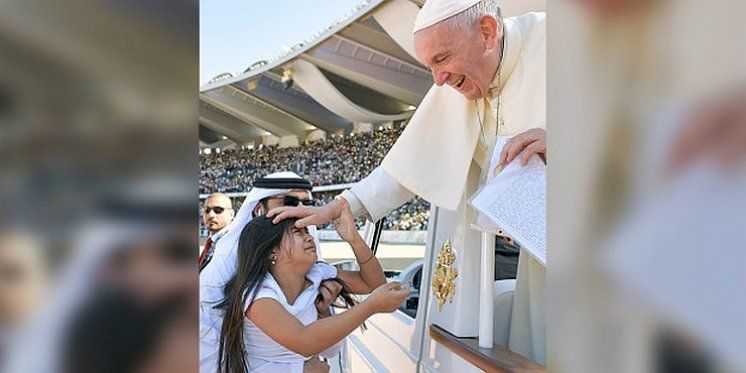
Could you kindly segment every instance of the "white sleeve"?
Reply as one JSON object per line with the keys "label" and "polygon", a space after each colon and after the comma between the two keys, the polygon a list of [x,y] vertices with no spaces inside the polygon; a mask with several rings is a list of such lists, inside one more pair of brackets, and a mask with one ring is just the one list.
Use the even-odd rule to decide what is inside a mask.
{"label": "white sleeve", "polygon": [[246,312],[254,300],[255,301],[264,298],[268,298],[273,299],[281,303],[279,296],[273,288],[266,284],[262,284],[256,291],[256,295],[253,300],[251,293],[247,298],[244,304],[244,312]]}
{"label": "white sleeve", "polygon": [[311,269],[307,275],[308,279],[318,276],[318,281],[321,281],[332,278],[337,277],[337,269],[336,267],[325,262],[317,262]]}
{"label": "white sleeve", "polygon": [[365,215],[369,220],[374,222],[379,220],[395,209],[414,197],[414,193],[410,191],[397,182],[380,167],[377,167],[364,179],[356,184],[350,189],[341,194],[350,204],[351,210],[355,216]]}

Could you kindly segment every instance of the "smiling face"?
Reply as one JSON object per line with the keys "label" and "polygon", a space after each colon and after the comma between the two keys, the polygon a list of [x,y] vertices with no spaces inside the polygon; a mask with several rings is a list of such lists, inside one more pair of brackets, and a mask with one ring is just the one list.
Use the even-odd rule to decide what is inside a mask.
{"label": "smiling face", "polygon": [[480,20],[473,25],[471,32],[453,27],[447,22],[442,21],[430,27],[417,31],[414,36],[414,47],[420,62],[429,67],[432,73],[435,84],[439,86],[448,84],[469,99],[474,99],[486,97],[498,66],[500,43],[502,36],[502,32],[495,18],[485,14]]}

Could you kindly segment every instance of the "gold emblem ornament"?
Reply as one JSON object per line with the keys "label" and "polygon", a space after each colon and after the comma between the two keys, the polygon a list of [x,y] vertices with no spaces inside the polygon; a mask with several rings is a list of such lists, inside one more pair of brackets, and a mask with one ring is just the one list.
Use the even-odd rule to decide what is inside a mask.
{"label": "gold emblem ornament", "polygon": [[447,298],[452,304],[456,289],[455,279],[458,275],[458,269],[450,267],[455,263],[455,254],[452,250],[449,238],[444,243],[437,257],[437,262],[434,269],[434,274],[432,286],[432,290],[438,301],[438,309],[440,312]]}

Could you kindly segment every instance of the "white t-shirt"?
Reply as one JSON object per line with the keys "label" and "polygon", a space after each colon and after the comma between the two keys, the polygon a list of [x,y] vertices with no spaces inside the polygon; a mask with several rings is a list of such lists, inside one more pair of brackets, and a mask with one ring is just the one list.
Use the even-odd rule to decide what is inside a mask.
{"label": "white t-shirt", "polygon": [[[223,316],[222,311],[214,308],[218,304],[224,299],[223,289],[225,285],[235,274],[237,266],[238,237],[233,237],[235,244],[226,246],[222,240],[231,240],[226,235],[217,233],[213,245],[215,249],[213,257],[210,262],[199,275],[200,281],[199,317],[200,343],[200,371],[204,373],[212,373],[216,371],[217,356],[219,345],[219,336],[222,325]],[[318,261],[323,260],[317,231],[313,225],[308,228],[316,243]],[[221,246],[217,246],[217,242],[221,242]]]}
{"label": "white t-shirt", "polygon": [[[244,322],[244,343],[250,372],[302,372],[304,363],[308,358],[284,347],[269,337],[247,318]],[[255,301],[264,298],[274,299],[282,305],[289,313],[297,318],[302,324],[307,325],[318,319],[318,313],[315,305],[315,301],[319,293],[319,284],[325,279],[336,277],[337,273],[336,267],[323,263],[317,263],[309,271],[306,276],[312,283],[295,301],[292,305],[288,303],[279,285],[271,274],[267,274],[263,283],[257,290]],[[251,296],[245,305],[244,310],[248,309]]]}
{"label": "white t-shirt", "polygon": [[[244,343],[250,372],[303,372],[303,363],[308,358],[287,349],[273,340],[248,319],[244,319]],[[258,288],[255,300],[266,298],[275,299],[292,315],[305,325],[309,324],[317,320],[318,314],[315,304],[321,280],[337,277],[337,268],[328,264],[320,262],[313,265],[306,276],[312,283],[295,301],[292,305],[288,303],[279,285],[272,275],[268,273],[263,282]],[[219,329],[200,323],[200,372],[204,373],[217,371],[218,344],[220,333]],[[337,353],[341,345],[337,344],[320,355],[330,357]],[[207,313],[215,314],[219,310],[211,309]],[[248,309],[249,304],[245,304],[244,310]]]}

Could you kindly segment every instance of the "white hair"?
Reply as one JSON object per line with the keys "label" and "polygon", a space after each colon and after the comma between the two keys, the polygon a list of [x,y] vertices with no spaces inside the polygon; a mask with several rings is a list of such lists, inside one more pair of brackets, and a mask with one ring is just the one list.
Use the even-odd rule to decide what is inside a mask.
{"label": "white hair", "polygon": [[462,12],[444,20],[450,27],[463,30],[467,32],[473,32],[475,23],[479,21],[483,15],[490,14],[499,20],[502,16],[500,7],[497,4],[496,0],[482,0]]}

